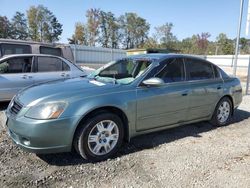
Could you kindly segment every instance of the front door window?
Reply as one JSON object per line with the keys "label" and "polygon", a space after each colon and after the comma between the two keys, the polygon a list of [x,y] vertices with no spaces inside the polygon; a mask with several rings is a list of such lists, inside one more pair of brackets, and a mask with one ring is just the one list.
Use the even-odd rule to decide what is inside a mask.
{"label": "front door window", "polygon": [[22,57],[18,58],[11,58],[4,61],[0,63],[0,74],[20,73],[29,73],[31,72],[32,62],[32,57]]}

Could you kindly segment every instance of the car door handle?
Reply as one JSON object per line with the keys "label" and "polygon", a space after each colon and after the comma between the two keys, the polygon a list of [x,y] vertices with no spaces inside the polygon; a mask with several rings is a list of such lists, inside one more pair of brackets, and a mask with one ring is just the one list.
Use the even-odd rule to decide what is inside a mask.
{"label": "car door handle", "polygon": [[222,87],[221,86],[217,86],[217,90],[220,90]]}
{"label": "car door handle", "polygon": [[29,79],[34,78],[32,76],[24,75],[21,77],[24,79]]}
{"label": "car door handle", "polygon": [[181,95],[183,96],[187,96],[188,95],[188,91],[184,91]]}
{"label": "car door handle", "polygon": [[70,75],[66,73],[62,73],[61,76],[64,77],[69,77]]}

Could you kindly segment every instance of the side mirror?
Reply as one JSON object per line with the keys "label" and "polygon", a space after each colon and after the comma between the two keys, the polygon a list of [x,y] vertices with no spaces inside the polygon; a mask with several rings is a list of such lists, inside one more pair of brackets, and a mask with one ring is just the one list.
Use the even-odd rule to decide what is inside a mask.
{"label": "side mirror", "polygon": [[147,86],[161,86],[165,84],[163,80],[159,78],[151,77],[153,78],[150,78],[146,80],[145,79],[142,83]]}

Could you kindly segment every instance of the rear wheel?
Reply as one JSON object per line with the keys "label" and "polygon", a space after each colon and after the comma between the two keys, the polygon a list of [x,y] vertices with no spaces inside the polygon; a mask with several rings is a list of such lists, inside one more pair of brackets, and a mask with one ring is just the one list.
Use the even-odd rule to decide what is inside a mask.
{"label": "rear wheel", "polygon": [[117,115],[110,113],[101,113],[91,118],[77,130],[74,143],[75,148],[82,157],[94,161],[99,161],[104,160],[110,157],[115,154],[121,145],[123,140],[124,133],[123,126],[121,119]]}
{"label": "rear wheel", "polygon": [[220,100],[215,109],[213,116],[211,120],[211,123],[216,126],[221,126],[226,125],[230,122],[232,114],[232,110],[233,108],[231,100],[227,97],[225,97]]}

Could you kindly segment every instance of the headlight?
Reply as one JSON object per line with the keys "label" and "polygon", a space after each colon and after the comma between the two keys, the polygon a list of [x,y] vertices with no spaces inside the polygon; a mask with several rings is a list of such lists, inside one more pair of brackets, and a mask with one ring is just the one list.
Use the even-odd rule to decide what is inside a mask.
{"label": "headlight", "polygon": [[67,105],[67,103],[65,102],[49,102],[47,103],[41,104],[34,106],[29,109],[25,115],[25,117],[28,117],[34,119],[56,119],[62,114],[65,109]]}

